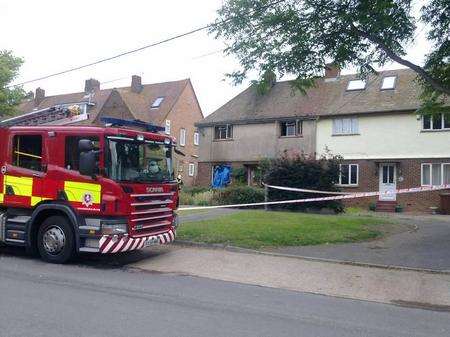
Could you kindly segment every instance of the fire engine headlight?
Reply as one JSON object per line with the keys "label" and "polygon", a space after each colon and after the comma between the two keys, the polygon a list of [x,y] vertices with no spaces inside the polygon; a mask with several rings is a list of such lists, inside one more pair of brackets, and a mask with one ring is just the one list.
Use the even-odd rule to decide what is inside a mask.
{"label": "fire engine headlight", "polygon": [[105,235],[109,235],[126,234],[128,230],[128,225],[124,223],[102,223],[102,234]]}

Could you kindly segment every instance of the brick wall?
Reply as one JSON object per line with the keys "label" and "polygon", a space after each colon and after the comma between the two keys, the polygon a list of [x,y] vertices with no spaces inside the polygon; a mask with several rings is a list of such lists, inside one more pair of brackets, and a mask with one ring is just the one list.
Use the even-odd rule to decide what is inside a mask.
{"label": "brick wall", "polygon": [[[194,90],[190,82],[189,82],[169,114],[168,113],[167,119],[171,121],[171,136],[177,138],[178,148],[187,156],[175,155],[175,163],[174,167],[180,171],[175,174],[181,173],[184,185],[189,186],[196,184],[198,173],[198,146],[194,144],[194,132],[197,130],[194,124],[203,119],[203,115],[195,94]],[[180,129],[186,129],[186,142],[185,146],[179,146],[180,134]],[[189,164],[195,164],[195,172],[193,177],[189,176],[188,171]]]}
{"label": "brick wall", "polygon": [[[393,162],[397,163],[397,189],[416,187],[421,186],[421,163],[445,163],[450,162],[450,158],[443,158],[441,159],[406,159],[386,161],[387,162]],[[343,162],[349,164],[359,164],[359,183],[357,187],[351,187],[343,188],[344,191],[349,192],[379,191],[379,168],[378,163],[383,161],[367,160],[349,160]],[[405,211],[430,212],[430,207],[439,207],[440,203],[440,191],[434,191],[432,192],[426,192],[397,195],[397,204],[403,206]],[[379,197],[372,197],[370,198],[364,198],[349,200],[344,203],[349,206],[368,208],[371,203],[376,203]],[[400,181],[399,177],[402,177],[404,181]]]}

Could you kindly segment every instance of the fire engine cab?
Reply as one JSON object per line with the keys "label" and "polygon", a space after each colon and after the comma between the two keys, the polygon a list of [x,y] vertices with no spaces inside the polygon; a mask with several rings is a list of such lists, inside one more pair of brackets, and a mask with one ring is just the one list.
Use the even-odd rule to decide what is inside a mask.
{"label": "fire engine cab", "polygon": [[[16,125],[10,119],[0,124],[0,244],[22,246],[39,253],[43,260],[53,263],[65,263],[78,252],[107,254],[131,251],[158,244],[166,244],[174,241],[178,224],[175,211],[178,206],[178,188],[172,168],[172,155],[175,145],[174,138],[158,133],[162,128],[139,121],[124,121],[112,118],[104,119],[107,127],[80,126]],[[146,131],[139,131],[128,127],[138,127]],[[65,108],[55,108],[58,113]]]}

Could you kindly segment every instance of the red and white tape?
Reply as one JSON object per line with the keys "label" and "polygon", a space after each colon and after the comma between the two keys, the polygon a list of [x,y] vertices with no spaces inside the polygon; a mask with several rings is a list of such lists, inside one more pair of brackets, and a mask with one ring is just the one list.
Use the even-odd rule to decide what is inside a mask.
{"label": "red and white tape", "polygon": [[[390,191],[380,192],[359,192],[350,194],[333,196],[325,197],[311,198],[291,200],[275,201],[252,203],[227,205],[192,207],[180,208],[179,211],[188,210],[214,209],[221,208],[228,208],[247,207],[282,204],[299,203],[313,202],[324,201],[339,200],[368,197],[384,195],[387,196],[397,194],[401,194],[414,193],[434,191],[450,189],[450,183],[445,185],[433,186],[425,186],[394,190]],[[322,193],[326,191],[314,191],[314,193]],[[267,187],[273,187],[272,185]],[[306,190],[302,190],[303,193]],[[312,190],[308,190],[311,192]]]}

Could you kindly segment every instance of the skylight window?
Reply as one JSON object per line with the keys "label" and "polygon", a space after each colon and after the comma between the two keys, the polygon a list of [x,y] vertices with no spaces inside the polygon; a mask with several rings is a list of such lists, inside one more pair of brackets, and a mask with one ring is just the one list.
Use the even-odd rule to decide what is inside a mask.
{"label": "skylight window", "polygon": [[159,97],[157,98],[156,98],[151,107],[153,109],[159,108],[164,100],[164,97]]}
{"label": "skylight window", "polygon": [[381,90],[384,90],[395,89],[396,81],[396,76],[386,76],[388,77],[384,77],[382,83]]}
{"label": "skylight window", "polygon": [[366,86],[366,81],[364,80],[358,79],[356,80],[351,80],[348,82],[347,91],[360,90],[364,90]]}

